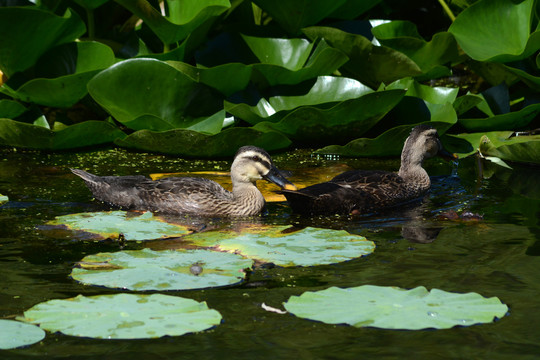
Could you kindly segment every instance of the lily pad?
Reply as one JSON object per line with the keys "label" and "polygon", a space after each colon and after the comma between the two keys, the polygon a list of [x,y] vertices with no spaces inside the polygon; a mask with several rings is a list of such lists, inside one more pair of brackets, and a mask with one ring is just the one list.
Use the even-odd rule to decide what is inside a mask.
{"label": "lily pad", "polygon": [[2,195],[0,193],[0,204],[4,203],[9,201],[9,200],[8,196]]}
{"label": "lily pad", "polygon": [[52,300],[38,304],[24,312],[24,321],[40,325],[43,329],[53,332],[59,332],[72,336],[108,339],[129,339],[158,338],[164,336],[179,336],[187,333],[203,331],[219,324],[222,318],[218,311],[208,308],[206,303],[180,297],[157,294],[149,295],[118,294],[87,297],[80,295],[74,298],[59,300]]}
{"label": "lily pad", "polygon": [[0,319],[0,349],[11,349],[33,344],[42,340],[45,336],[45,332],[40,328],[36,326],[17,321]]}
{"label": "lily pad", "polygon": [[242,282],[245,276],[244,269],[251,268],[253,261],[235,254],[203,250],[173,250],[155,251],[148,249],[133,250],[110,253],[101,253],[87,256],[78,263],[78,267],[73,269],[70,277],[85,284],[127,289],[136,291],[155,290],[174,290],[197,289],[231,285]]}
{"label": "lily pad", "polygon": [[68,229],[88,232],[97,235],[95,236],[102,239],[113,238],[118,238],[122,233],[126,241],[134,241],[160,239],[183,236],[191,232],[184,226],[164,222],[150,212],[146,212],[140,215],[123,211],[112,211],[110,212],[102,212],[82,213],[59,216],[47,223],[48,225],[59,226],[66,226]]}
{"label": "lily pad", "polygon": [[481,323],[490,323],[495,319],[504,317],[509,308],[496,297],[486,298],[476,293],[461,294],[448,292],[436,289],[429,291],[424,287],[419,287],[409,290],[393,287],[385,287],[369,285],[364,285],[359,287],[349,288],[342,288],[332,287],[325,290],[313,292],[306,292],[299,296],[292,296],[284,305],[287,310],[297,316],[330,324],[346,324],[358,327],[374,327],[388,329],[399,329],[416,330],[432,328],[439,329],[445,329],[457,326],[468,326]]}
{"label": "lily pad", "polygon": [[240,233],[232,231],[211,231],[188,235],[185,240],[190,241],[199,246],[213,247],[219,250],[236,253],[263,262],[270,262],[280,266],[310,266],[337,263],[360,257],[372,253],[375,248],[375,244],[363,237],[340,230],[321,229],[309,227],[293,232],[289,226],[269,226],[260,228],[245,229]]}

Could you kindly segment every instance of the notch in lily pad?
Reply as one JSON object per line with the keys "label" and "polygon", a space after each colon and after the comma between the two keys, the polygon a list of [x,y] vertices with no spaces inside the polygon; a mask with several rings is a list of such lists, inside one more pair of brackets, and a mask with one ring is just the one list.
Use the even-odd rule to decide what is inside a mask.
{"label": "notch in lily pad", "polygon": [[56,299],[41,303],[24,312],[24,316],[21,320],[35,324],[46,330],[72,336],[108,339],[131,339],[158,338],[164,336],[178,336],[190,333],[203,331],[220,324],[222,317],[218,311],[208,308],[207,303],[181,297],[158,294],[146,295],[124,294],[116,294],[85,297],[81,295],[74,298],[60,300]]}
{"label": "notch in lily pad", "polygon": [[99,239],[118,238],[122,235],[126,241],[136,241],[162,239],[174,237],[179,237],[192,232],[185,226],[165,222],[161,219],[150,212],[146,212],[141,215],[135,212],[117,211],[110,211],[108,212],[94,212],[73,214],[55,217],[55,220],[48,222],[47,225],[58,226],[64,226],[71,230],[80,231],[93,234]]}
{"label": "notch in lily pad", "polygon": [[306,292],[298,296],[292,296],[284,305],[286,310],[299,317],[323,322],[329,324],[346,324],[358,327],[374,327],[388,329],[395,329],[418,330],[431,328],[438,329],[445,329],[457,326],[467,326],[483,323],[490,323],[505,316],[509,308],[496,297],[486,298],[476,293],[455,293],[434,289],[430,291],[421,286],[410,290],[394,287],[387,287],[366,285],[350,288],[341,288],[333,287],[320,291]]}
{"label": "notch in lily pad", "polygon": [[156,291],[197,289],[217,287],[237,284],[245,280],[245,270],[252,267],[253,261],[235,254],[203,250],[171,250],[155,251],[148,249],[132,250],[109,253],[102,253],[86,256],[71,273],[72,278],[85,284],[127,289],[137,291],[158,290]]}
{"label": "notch in lily pad", "polygon": [[228,230],[222,231],[211,231],[194,234],[185,237],[185,241],[190,241],[199,246],[212,247],[218,250],[241,254],[246,257],[262,262],[274,263],[279,266],[311,266],[343,262],[369,254],[375,250],[375,244],[364,237],[358,235],[354,235],[342,230],[335,230],[307,227],[297,231],[287,226],[266,226],[245,229],[240,233]]}

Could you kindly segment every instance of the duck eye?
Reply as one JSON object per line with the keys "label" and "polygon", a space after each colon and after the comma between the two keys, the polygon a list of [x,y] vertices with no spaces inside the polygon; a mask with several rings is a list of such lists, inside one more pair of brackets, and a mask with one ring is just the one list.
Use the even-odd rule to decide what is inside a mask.
{"label": "duck eye", "polygon": [[251,157],[251,160],[256,161],[260,161],[260,157],[256,155],[255,155]]}

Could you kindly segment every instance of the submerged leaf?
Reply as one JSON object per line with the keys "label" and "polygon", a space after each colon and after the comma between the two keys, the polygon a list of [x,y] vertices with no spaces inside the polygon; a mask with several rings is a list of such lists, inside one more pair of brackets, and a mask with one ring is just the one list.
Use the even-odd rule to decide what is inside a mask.
{"label": "submerged leaf", "polygon": [[40,341],[45,337],[45,332],[37,326],[32,325],[16,321],[0,319],[0,349],[10,349],[30,345]]}
{"label": "submerged leaf", "polygon": [[129,339],[158,338],[164,336],[177,336],[192,332],[203,331],[219,324],[222,318],[218,311],[208,308],[206,303],[180,297],[159,294],[147,295],[117,294],[86,297],[81,295],[74,298],[62,300],[52,300],[38,304],[24,312],[24,321],[37,324],[42,328],[52,332],[59,332],[72,336],[108,339]]}
{"label": "submerged leaf", "polygon": [[309,227],[296,231],[286,226],[270,226],[261,228],[243,230],[240,234],[233,231],[211,231],[188,235],[185,240],[190,241],[199,246],[215,247],[219,250],[237,253],[264,262],[270,262],[280,266],[310,266],[336,263],[353,259],[369,254],[375,250],[375,244],[361,236],[342,231],[313,228]]}
{"label": "submerged leaf", "polygon": [[[253,261],[234,254],[204,250],[173,250],[155,251],[148,249],[124,251],[112,253],[101,253],[87,256],[82,260],[85,264],[83,268],[74,268],[71,274],[72,278],[85,284],[127,289],[136,291],[157,290],[179,290],[207,288],[237,284],[244,280],[245,274],[244,269],[251,268]],[[88,264],[98,264],[98,268],[88,268]]]}
{"label": "submerged leaf", "polygon": [[495,318],[503,318],[509,309],[496,297],[486,298],[476,293],[469,293],[463,294],[446,292],[435,288],[430,291],[423,287],[419,287],[409,290],[399,288],[365,285],[352,288],[341,288],[333,287],[320,291],[306,292],[299,296],[292,296],[284,305],[287,310],[297,316],[330,324],[346,324],[358,327],[374,327],[388,329],[399,329],[416,330],[432,328],[439,329],[445,329],[457,326],[468,326],[476,324],[493,322]]}
{"label": "submerged leaf", "polygon": [[187,227],[175,224],[168,223],[155,216],[150,211],[140,215],[123,211],[113,211],[109,212],[105,212],[83,213],[59,216],[47,223],[48,225],[59,226],[66,226],[68,229],[89,232],[103,239],[112,238],[117,238],[122,234],[127,241],[149,240],[183,236],[191,232],[187,228]]}

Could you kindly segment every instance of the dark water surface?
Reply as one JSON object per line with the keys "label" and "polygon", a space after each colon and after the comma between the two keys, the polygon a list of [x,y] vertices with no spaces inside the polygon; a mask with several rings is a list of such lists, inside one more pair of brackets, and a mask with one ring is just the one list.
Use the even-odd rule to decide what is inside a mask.
{"label": "dark water surface", "polygon": [[[476,158],[461,160],[455,176],[451,165],[437,159],[425,164],[433,180],[432,193],[419,205],[384,214],[357,218],[335,217],[302,218],[291,213],[285,202],[268,204],[268,214],[258,219],[221,222],[221,226],[239,226],[245,221],[342,229],[365,236],[376,243],[377,248],[371,255],[339,264],[302,268],[261,268],[254,271],[248,281],[238,286],[211,290],[165,292],[204,301],[223,315],[223,324],[202,333],[148,340],[97,340],[48,333],[42,342],[20,349],[0,351],[0,359],[110,359],[136,357],[140,359],[420,359],[540,359],[540,168],[512,164],[513,171],[487,163],[480,175]],[[112,294],[119,291],[80,285],[68,277],[74,263],[91,253],[119,250],[114,242],[88,242],[51,238],[37,228],[58,215],[107,209],[94,201],[80,179],[70,174],[68,167],[77,167],[101,174],[119,175],[208,170],[228,171],[230,161],[198,161],[113,150],[74,154],[52,154],[3,150],[0,154],[0,194],[9,196],[10,201],[0,207],[0,317],[7,318],[18,315],[39,302],[82,295]],[[455,292],[476,292],[488,297],[497,296],[510,307],[509,315],[494,323],[445,330],[399,331],[325,324],[263,311],[261,302],[279,308],[290,296],[334,286],[350,287],[365,284],[410,288],[421,286]],[[273,157],[278,167],[296,172],[292,181],[303,178],[301,169],[345,163],[355,168],[396,170],[399,166],[398,160],[320,159],[303,151]],[[484,215],[483,221],[459,221],[441,220],[438,215],[451,210],[461,213],[469,211]],[[140,248],[141,244],[128,244],[128,248]]]}

